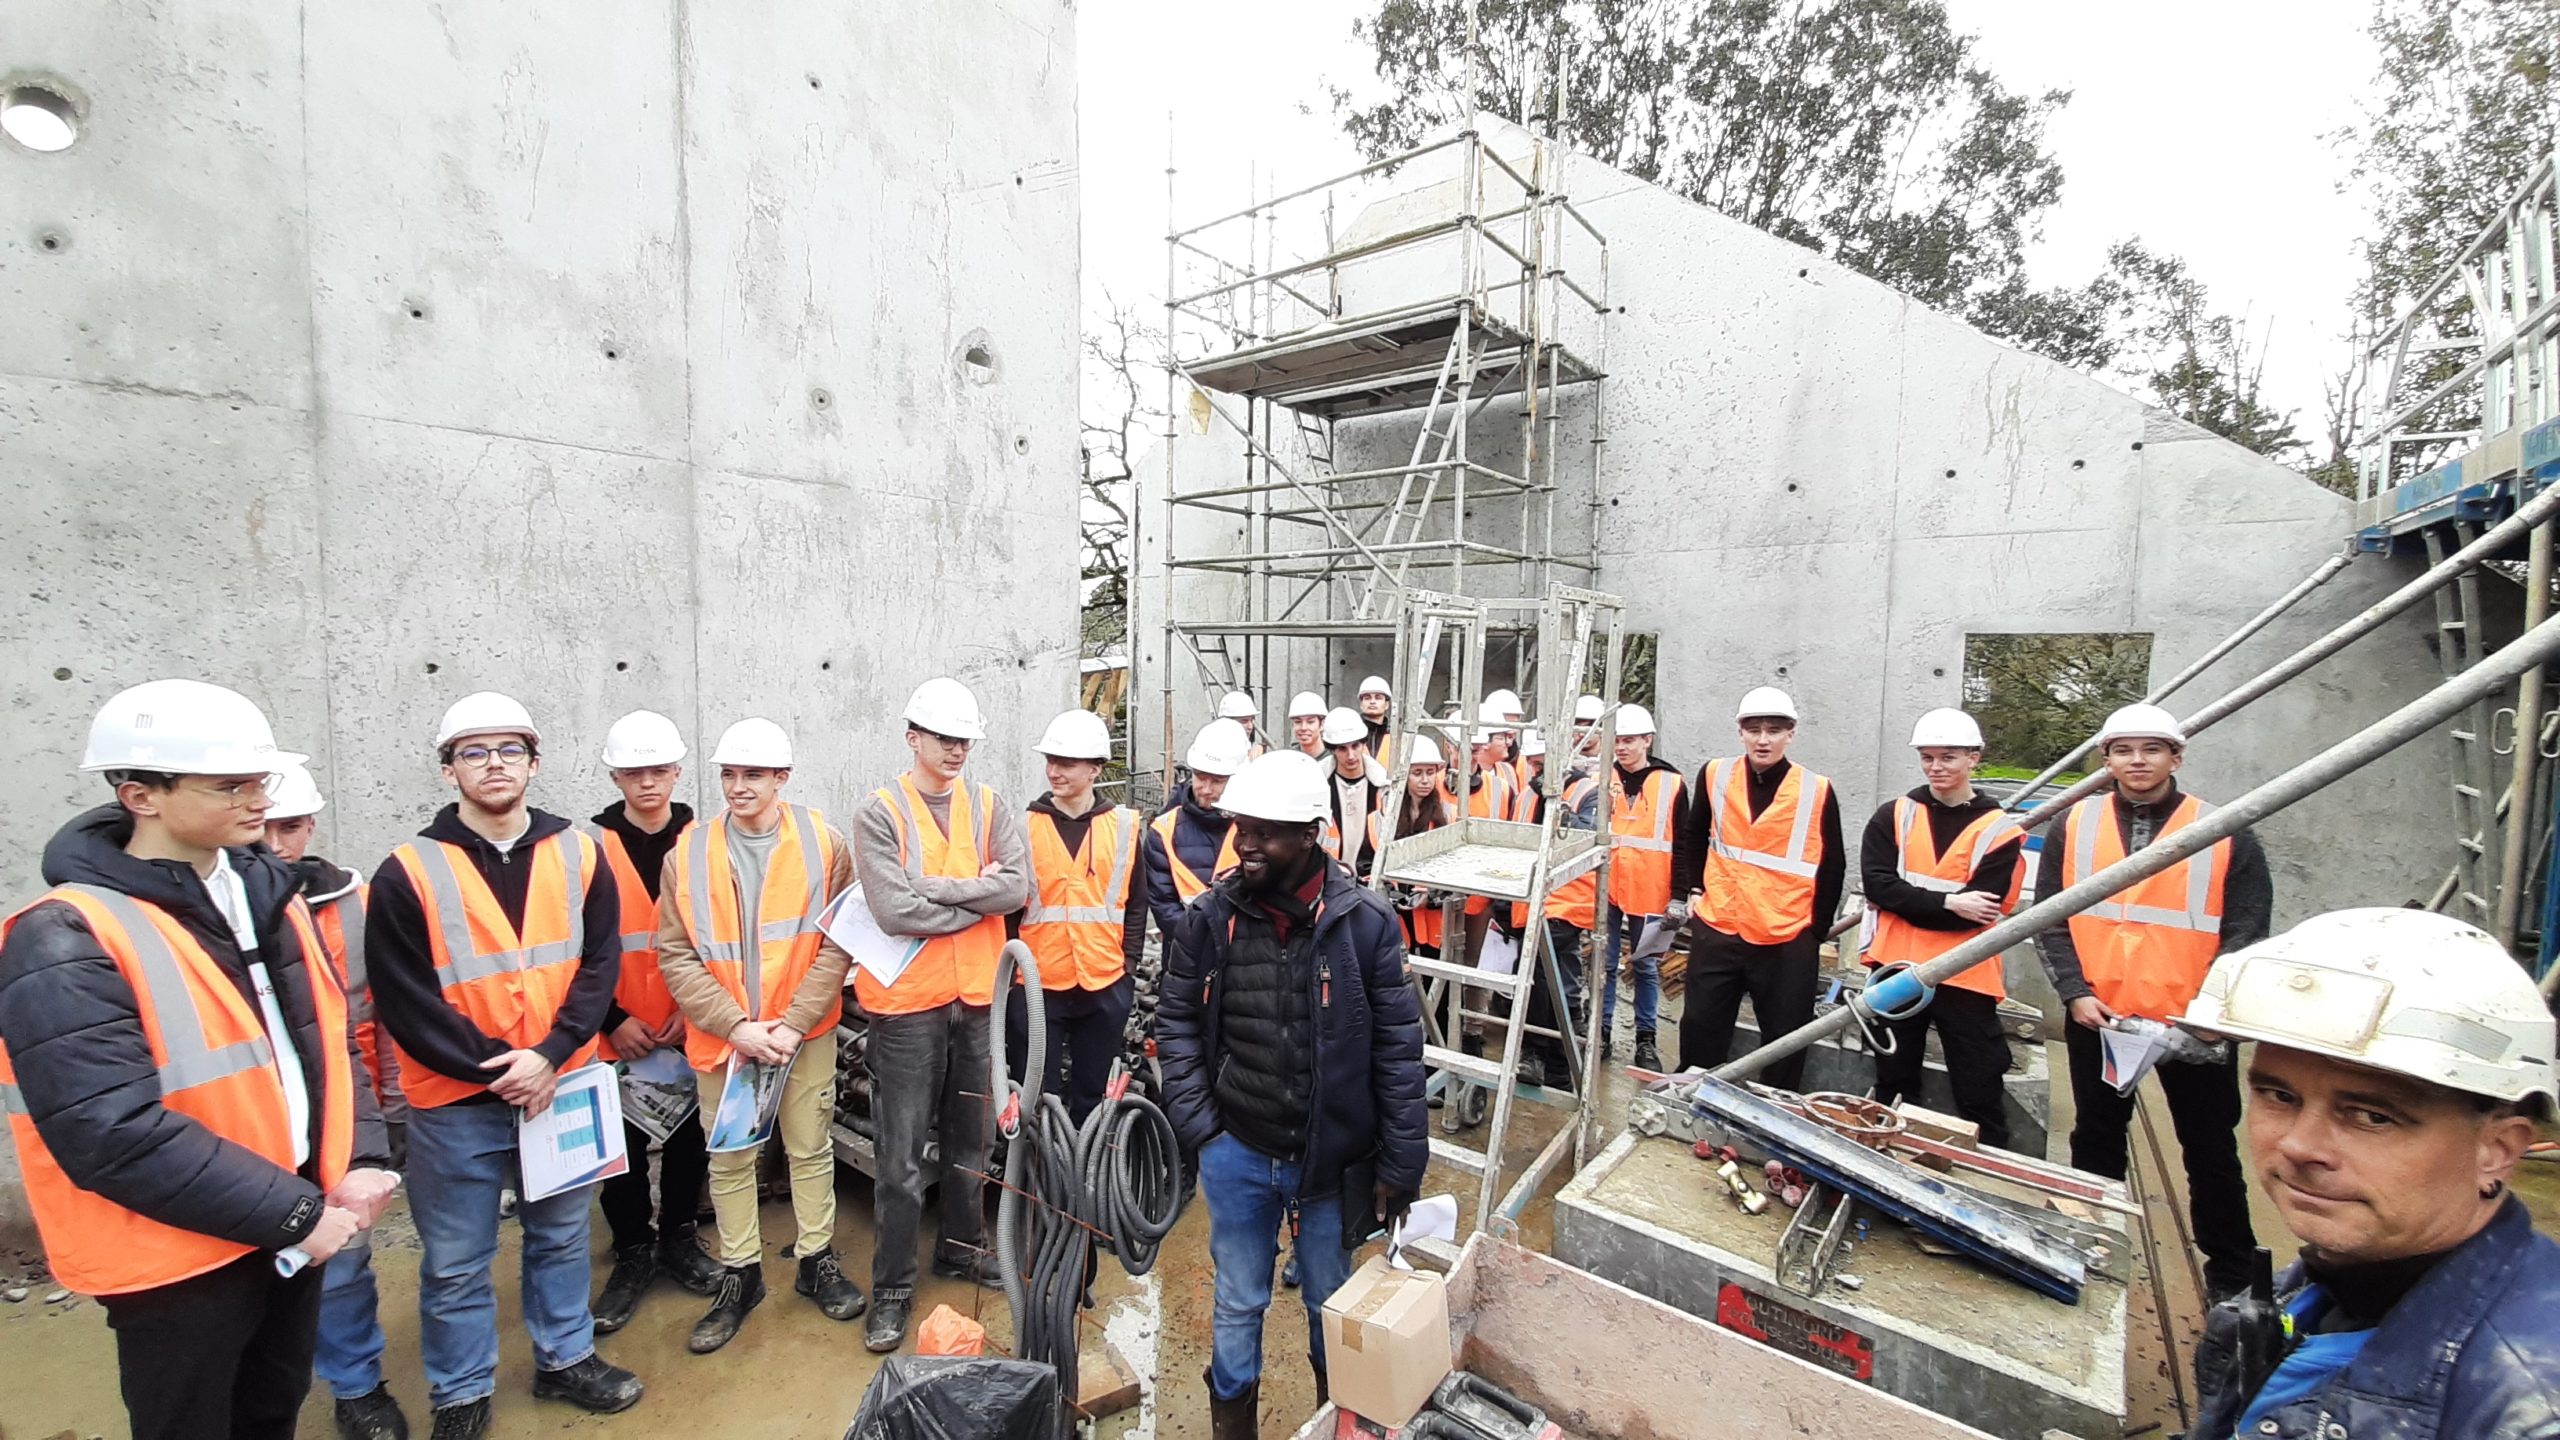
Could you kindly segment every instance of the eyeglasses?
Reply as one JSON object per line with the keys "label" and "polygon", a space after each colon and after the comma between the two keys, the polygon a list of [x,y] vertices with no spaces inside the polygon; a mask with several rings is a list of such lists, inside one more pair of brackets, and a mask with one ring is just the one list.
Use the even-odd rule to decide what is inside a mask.
{"label": "eyeglasses", "polygon": [[937,746],[946,751],[967,752],[974,742],[968,739],[945,736],[931,731],[918,728],[917,733],[929,743]]}
{"label": "eyeglasses", "polygon": [[476,745],[459,748],[453,754],[453,763],[473,769],[483,769],[498,763],[514,766],[526,762],[532,755],[531,748],[522,743],[511,742],[495,747]]}
{"label": "eyeglasses", "polygon": [[235,810],[248,809],[269,799],[273,789],[279,786],[283,777],[279,774],[230,781],[208,785],[183,787],[198,795],[218,801]]}

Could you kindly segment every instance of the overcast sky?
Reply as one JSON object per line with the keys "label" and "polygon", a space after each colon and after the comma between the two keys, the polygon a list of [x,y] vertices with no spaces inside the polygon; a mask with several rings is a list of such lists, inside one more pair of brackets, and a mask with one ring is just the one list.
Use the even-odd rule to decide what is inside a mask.
{"label": "overcast sky", "polygon": [[[2321,379],[2335,363],[2362,208],[2338,189],[2346,162],[2324,136],[2355,119],[2370,82],[2372,50],[2360,27],[2367,7],[2344,0],[2149,0],[2138,8],[2056,5],[2050,0],[1947,0],[1957,25],[1979,38],[1978,54],[2013,90],[2071,89],[2075,96],[2048,132],[2067,184],[2029,261],[2036,284],[2082,283],[2096,273],[2111,242],[2137,234],[2157,250],[2184,257],[2223,310],[2247,314],[2269,349],[2269,397],[2315,444],[2321,432]],[[1325,85],[1367,81],[1367,55],[1348,33],[1352,17],[1374,12],[1377,0],[1178,4],[1164,0],[1079,0],[1084,271],[1088,300],[1162,301],[1168,134],[1176,167],[1177,214],[1188,221],[1239,204],[1256,169],[1285,189],[1359,163],[1328,112]]]}

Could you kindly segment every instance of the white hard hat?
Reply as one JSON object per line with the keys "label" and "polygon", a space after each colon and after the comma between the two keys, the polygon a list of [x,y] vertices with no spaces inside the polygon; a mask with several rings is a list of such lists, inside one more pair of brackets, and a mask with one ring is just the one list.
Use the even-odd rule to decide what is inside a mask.
{"label": "white hard hat", "polygon": [[608,769],[635,769],[678,763],[688,753],[675,723],[663,714],[640,709],[621,717],[607,730],[601,760]]}
{"label": "white hard hat", "polygon": [[1407,736],[1405,742],[1411,746],[1407,762],[1408,767],[1439,766],[1445,763],[1438,745],[1429,737],[1420,735]]}
{"label": "white hard hat", "polygon": [[433,743],[439,749],[462,738],[492,734],[521,734],[530,741],[539,742],[539,734],[526,708],[512,697],[496,692],[483,691],[467,695],[452,704],[441,718]]}
{"label": "white hard hat", "polygon": [[1314,822],[1326,817],[1327,797],[1323,767],[1312,757],[1294,750],[1275,750],[1252,760],[1232,779],[1217,806],[1230,814],[1282,823]]}
{"label": "white hard hat", "polygon": [[770,719],[750,717],[731,724],[723,733],[711,757],[713,765],[779,769],[790,769],[794,762],[790,740],[781,727]]}
{"label": "white hard hat", "polygon": [[1384,676],[1371,675],[1360,681],[1356,694],[1364,696],[1373,693],[1385,695],[1392,699],[1393,692]]}
{"label": "white hard hat", "polygon": [[1782,718],[1794,723],[1800,718],[1794,703],[1786,692],[1776,687],[1762,686],[1753,688],[1743,696],[1736,713],[1736,720],[1764,717]]}
{"label": "white hard hat", "polygon": [[1111,756],[1111,739],[1107,722],[1095,712],[1079,708],[1062,712],[1050,722],[1034,748],[1040,754],[1056,758],[1107,762]]}
{"label": "white hard hat", "polygon": [[985,738],[985,724],[975,697],[965,685],[950,677],[935,677],[924,682],[912,694],[903,713],[903,719],[910,725],[947,738],[973,741]]}
{"label": "white hard hat", "polygon": [[1217,719],[1203,726],[1189,746],[1184,762],[1193,772],[1223,777],[1236,775],[1247,763],[1252,741],[1233,719]]}
{"label": "white hard hat", "polygon": [[2101,753],[2113,740],[2146,738],[2163,740],[2182,749],[2187,739],[2177,719],[2160,706],[2144,703],[2136,703],[2119,708],[2111,713],[2101,727],[2095,743]]}
{"label": "white hard hat", "polygon": [[1524,707],[1518,694],[1508,688],[1499,688],[1486,696],[1480,709],[1480,718],[1506,721],[1524,713]]}
{"label": "white hard hat", "polygon": [[1915,724],[1909,744],[1914,748],[1948,747],[1982,749],[1984,742],[1979,726],[1970,715],[1959,709],[1943,707],[1925,712]]}
{"label": "white hard hat", "polygon": [[291,820],[315,815],[325,808],[325,801],[313,777],[305,765],[297,761],[285,765],[275,773],[269,787],[270,807],[264,818],[269,822]]}
{"label": "white hard hat", "polygon": [[1526,731],[1523,736],[1521,751],[1523,757],[1543,756],[1546,752],[1546,746],[1542,736],[1537,729],[1532,728]]}
{"label": "white hard hat", "polygon": [[1250,696],[1240,691],[1230,691],[1221,698],[1217,711],[1218,717],[1239,720],[1258,720],[1258,708]]}
{"label": "white hard hat", "polygon": [[1327,713],[1319,737],[1325,745],[1348,744],[1367,741],[1369,734],[1368,726],[1356,710],[1346,707],[1336,707]]}
{"label": "white hard hat", "polygon": [[1615,733],[1619,736],[1649,736],[1657,733],[1654,717],[1646,707],[1630,703],[1619,706],[1615,719]]}
{"label": "white hard hat", "polygon": [[1574,719],[1578,722],[1597,722],[1607,713],[1607,704],[1600,696],[1587,694],[1577,698],[1574,710]]}
{"label": "white hard hat", "polygon": [[80,769],[85,772],[140,770],[174,774],[221,775],[271,774],[309,757],[277,749],[270,725],[260,708],[246,696],[222,686],[192,680],[172,679],[146,682],[120,691],[104,704],[93,719]]}
{"label": "white hard hat", "polygon": [[2196,1030],[2297,1049],[2503,1101],[2537,1099],[2547,1115],[2560,1092],[2554,1090],[2554,1020],[2533,981],[2490,935],[2458,919],[2424,910],[2361,907],[2318,915],[2283,933],[2216,959],[2180,1022]]}
{"label": "white hard hat", "polygon": [[1291,700],[1287,718],[1293,719],[1310,716],[1319,718],[1325,715],[1328,709],[1322,696],[1309,691],[1296,694]]}

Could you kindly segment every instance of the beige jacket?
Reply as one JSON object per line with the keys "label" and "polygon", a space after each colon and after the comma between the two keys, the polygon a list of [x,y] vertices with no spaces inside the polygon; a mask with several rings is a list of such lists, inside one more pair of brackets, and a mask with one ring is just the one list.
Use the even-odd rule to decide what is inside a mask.
{"label": "beige jacket", "polygon": [[[701,961],[679,909],[677,865],[682,845],[668,853],[661,875],[657,926],[658,964],[671,994],[692,1028],[725,1039],[736,1025],[750,1018]],[[831,939],[822,938],[816,958],[782,1015],[777,1018],[812,1041],[834,1043],[832,1036],[809,1034],[837,1001],[847,981],[851,958]],[[843,834],[832,824],[825,826],[834,853],[823,892],[829,902],[853,882],[852,851]],[[692,832],[707,839],[711,827],[703,821]]]}

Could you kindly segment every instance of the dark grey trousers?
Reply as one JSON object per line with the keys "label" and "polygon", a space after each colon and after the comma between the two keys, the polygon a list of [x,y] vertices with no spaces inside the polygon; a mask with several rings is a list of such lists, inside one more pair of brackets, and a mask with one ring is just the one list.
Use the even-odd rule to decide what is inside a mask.
{"label": "dark grey trousers", "polygon": [[981,1195],[992,1139],[992,1117],[987,1102],[990,1057],[989,1010],[955,1001],[933,1010],[904,1015],[872,1017],[867,1056],[876,1085],[875,1104],[878,1150],[875,1203],[878,1232],[873,1268],[873,1290],[912,1293],[918,1275],[918,1242],[926,1185],[923,1157],[928,1140],[939,1140],[941,1183],[939,1255],[964,1261],[985,1245]]}

